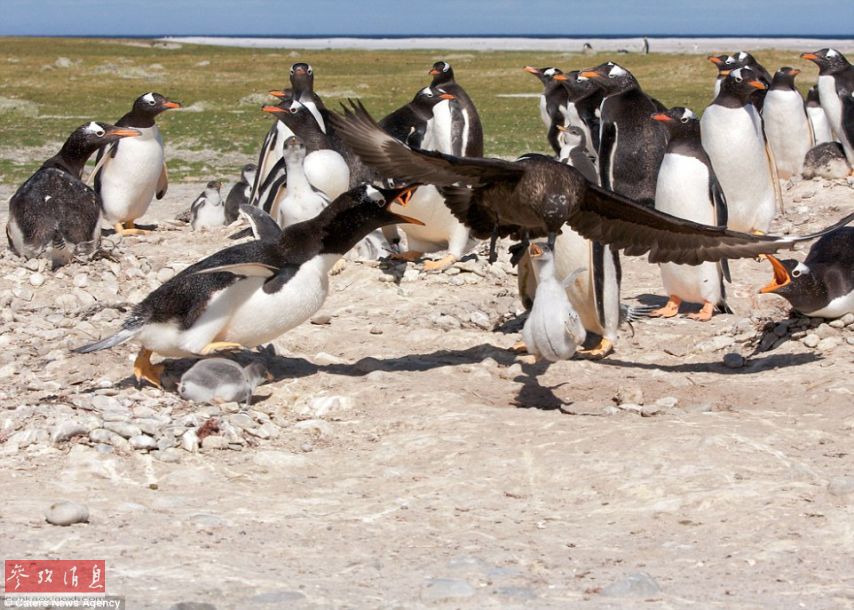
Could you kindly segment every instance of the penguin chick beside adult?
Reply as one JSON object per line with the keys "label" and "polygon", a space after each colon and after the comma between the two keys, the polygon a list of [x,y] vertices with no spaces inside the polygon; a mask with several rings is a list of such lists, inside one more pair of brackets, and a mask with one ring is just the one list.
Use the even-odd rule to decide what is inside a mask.
{"label": "penguin chick beside adult", "polygon": [[544,88],[539,100],[540,115],[547,130],[547,139],[557,155],[560,153],[559,128],[565,126],[568,121],[566,117],[569,93],[563,85],[567,78],[559,68],[553,67],[536,68],[532,66],[525,66],[523,70],[536,76],[540,81]]}
{"label": "penguin chick beside adult", "polygon": [[166,110],[182,108],[181,104],[170,100],[155,92],[149,92],[136,99],[131,110],[117,121],[116,126],[137,129],[141,135],[125,142],[117,141],[99,150],[94,173],[94,190],[101,195],[104,217],[122,235],[133,235],[148,232],[134,227],[134,221],[145,214],[153,198],[162,199],[169,185],[162,139],[154,118]]}
{"label": "penguin chick beside adult", "polygon": [[283,153],[287,166],[287,193],[281,201],[274,203],[270,215],[274,217],[282,228],[316,217],[331,200],[321,192],[313,188],[306,176],[303,166],[306,156],[306,147],[297,137],[291,136],[285,143]]}
{"label": "penguin chick beside adult", "polygon": [[801,71],[790,67],[782,67],[775,74],[764,101],[761,113],[764,125],[764,131],[768,144],[772,150],[779,177],[784,180],[794,176],[801,176],[805,155],[813,147],[813,136],[809,118],[806,112],[803,98],[795,86],[794,79]]}
{"label": "penguin chick beside adult", "polygon": [[817,51],[801,54],[801,58],[812,61],[819,67],[819,73],[817,85],[821,105],[826,114],[832,130],[837,139],[842,143],[849,165],[854,167],[854,143],[846,135],[843,126],[843,108],[838,92],[842,89],[849,91],[854,91],[854,67],[848,61],[845,56],[835,49],[831,48],[825,48]]}
{"label": "penguin chick beside adult", "polygon": [[182,375],[177,390],[182,398],[198,403],[211,403],[236,402],[250,405],[254,389],[264,381],[270,381],[272,378],[263,363],[256,361],[242,368],[237,362],[223,358],[209,358],[200,360]]}
{"label": "penguin chick beside adult", "polygon": [[252,186],[257,170],[257,165],[250,163],[243,166],[240,179],[231,188],[227,196],[225,206],[225,215],[226,223],[230,224],[238,219],[240,206],[249,203]]}
{"label": "penguin chick beside adult", "polygon": [[806,101],[806,111],[809,118],[813,134],[814,145],[816,146],[834,140],[831,127],[826,114],[820,103],[818,89],[815,85],[808,90]]}
{"label": "penguin chick beside adult", "polygon": [[560,127],[558,139],[560,150],[558,157],[559,161],[576,168],[585,178],[593,184],[599,185],[599,176],[595,165],[588,153],[586,138],[584,131],[578,127],[574,125],[566,127]]}
{"label": "penguin chick beside adult", "polygon": [[750,233],[767,233],[777,210],[776,193],[759,114],[749,100],[752,91],[765,88],[765,84],[759,80],[756,72],[749,68],[739,68],[731,72],[724,80],[719,94],[705,110],[700,120],[702,145],[711,161],[726,198],[728,210],[728,227],[733,230]]}
{"label": "penguin chick beside adult", "polygon": [[[655,113],[651,118],[669,131],[668,147],[658,174],[655,205],[656,209],[674,216],[713,226],[727,226],[726,200],[708,156],[701,145],[699,120],[691,110],[683,107],[676,107],[664,113]],[[709,321],[715,309],[721,312],[731,313],[726,303],[723,279],[729,280],[729,270],[725,259],[719,262],[705,262],[695,266],[666,263],[660,264],[663,285],[669,299],[665,306],[651,313],[651,317],[672,317],[676,315],[682,302],[701,303],[703,308],[697,313],[688,314],[689,318],[700,321]]]}
{"label": "penguin chick beside adult", "polygon": [[159,386],[163,365],[151,365],[151,353],[174,357],[206,355],[224,350],[255,347],[272,340],[305,321],[321,307],[328,292],[328,272],[343,255],[368,233],[384,225],[418,221],[389,212],[389,204],[409,189],[382,190],[365,184],[340,196],[313,219],[287,227],[277,241],[259,240],[235,245],[220,251],[185,269],[151,293],[135,307],[116,334],[72,351],[86,353],[110,348],[132,340],[142,344],[134,365],[135,377]]}
{"label": "penguin chick beside adult", "polygon": [[226,220],[225,208],[220,191],[222,185],[219,180],[208,182],[205,190],[192,204],[190,210],[190,222],[193,232],[226,225]]}
{"label": "penguin chick beside adult", "polygon": [[19,256],[30,258],[45,255],[51,259],[54,268],[67,263],[75,255],[89,256],[95,252],[100,242],[101,197],[81,180],[84,167],[88,158],[101,146],[130,137],[139,137],[140,131],[104,123],[90,122],[79,127],[70,135],[58,153],[46,161],[15,193],[9,201],[9,218],[6,228],[6,234],[11,249]]}
{"label": "penguin chick beside adult", "polygon": [[522,331],[522,336],[528,353],[552,362],[570,359],[586,338],[586,332],[577,312],[573,309],[567,296],[567,289],[585,269],[577,269],[562,280],[557,278],[553,253],[546,244],[531,243],[528,252],[537,282],[536,294],[534,302]]}
{"label": "penguin chick beside adult", "polygon": [[430,87],[423,87],[409,103],[394,111],[379,121],[379,125],[391,135],[401,141],[414,148],[421,148],[423,140],[428,130],[429,125],[433,117],[433,110],[436,105],[446,100],[452,100],[456,98],[442,89],[434,89]]}
{"label": "penguin chick beside adult", "polygon": [[767,257],[773,268],[774,277],[768,285],[760,289],[760,293],[778,294],[788,300],[796,311],[811,317],[836,318],[854,312],[854,227],[844,227],[827,234],[814,243],[803,263],[793,259],[779,260],[771,255]]}

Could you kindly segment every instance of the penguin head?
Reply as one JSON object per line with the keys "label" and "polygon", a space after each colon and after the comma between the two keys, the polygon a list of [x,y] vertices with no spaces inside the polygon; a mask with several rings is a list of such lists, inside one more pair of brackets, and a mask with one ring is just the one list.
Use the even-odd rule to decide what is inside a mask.
{"label": "penguin head", "polygon": [[428,110],[432,108],[443,101],[457,99],[454,95],[447,93],[442,89],[427,86],[418,91],[412,102],[416,106]]}
{"label": "penguin head", "polygon": [[242,168],[241,173],[242,180],[248,183],[254,182],[255,175],[257,170],[257,166],[253,163],[248,163]]}
{"label": "penguin head", "polygon": [[720,55],[713,55],[707,56],[707,60],[713,63],[716,67],[720,75],[724,75],[725,76],[724,72],[728,72],[731,68],[726,62],[729,56],[724,54]]}
{"label": "penguin head", "polygon": [[802,53],[800,57],[814,62],[818,66],[820,74],[829,74],[845,70],[849,65],[847,59],[838,51],[832,48],[826,48],[813,52]]}
{"label": "penguin head", "polygon": [[119,140],[126,137],[135,137],[141,135],[141,132],[135,129],[126,127],[119,127],[110,124],[93,121],[79,126],[68,138],[62,148],[61,155],[71,158],[86,159],[98,149],[105,145]]}
{"label": "penguin head", "polygon": [[578,76],[578,80],[587,79],[593,80],[609,93],[614,93],[630,89],[632,87],[637,85],[637,81],[629,71],[615,63],[609,61],[598,66],[586,69],[581,71]]}
{"label": "penguin head", "polygon": [[180,103],[170,100],[158,93],[154,92],[150,92],[140,96],[135,100],[132,111],[135,114],[153,117],[167,110],[182,108]]}
{"label": "penguin head", "polygon": [[444,61],[436,61],[428,72],[433,78],[431,84],[432,88],[454,80],[454,73],[450,64]]}
{"label": "penguin head", "polygon": [[652,119],[665,127],[671,135],[671,137],[679,135],[687,135],[695,131],[699,136],[699,121],[695,113],[690,109],[683,107],[675,107],[663,112],[655,113],[651,115]]}
{"label": "penguin head", "polygon": [[745,102],[751,94],[758,90],[766,90],[768,87],[760,78],[758,73],[751,68],[746,67],[735,69],[728,74],[726,78],[722,81],[721,90],[731,94]]}
{"label": "penguin head", "polygon": [[222,185],[222,182],[219,180],[213,180],[208,182],[206,186],[206,190],[214,191],[219,193]]}
{"label": "penguin head", "polygon": [[362,184],[342,194],[331,203],[316,217],[321,224],[322,253],[344,254],[369,233],[381,227],[396,224],[424,224],[419,220],[390,211],[391,203],[397,203],[404,206],[408,203],[415,186],[388,189],[375,187],[369,184]]}
{"label": "penguin head", "polygon": [[546,242],[531,242],[528,247],[528,253],[531,260],[537,264],[543,264],[552,260],[553,260],[553,252]]}
{"label": "penguin head", "polygon": [[826,297],[827,291],[825,286],[807,265],[794,259],[788,259],[780,260],[771,255],[767,255],[767,260],[772,264],[773,276],[771,282],[759,290],[760,293],[772,293],[784,297],[792,304],[795,309],[808,311],[815,309],[809,305]]}
{"label": "penguin head", "polygon": [[525,66],[523,70],[538,77],[538,78],[544,86],[553,81],[566,81],[567,78],[561,69],[553,67],[536,68],[532,66]]}
{"label": "penguin head", "polygon": [[774,74],[771,86],[772,89],[781,89],[794,90],[795,86],[794,81],[796,76],[800,74],[800,70],[792,67],[782,67]]}
{"label": "penguin head", "polygon": [[562,149],[565,148],[573,149],[586,146],[586,138],[582,129],[575,125],[565,126],[558,125],[558,142]]}
{"label": "penguin head", "polygon": [[302,104],[298,101],[294,99],[292,100],[284,100],[276,106],[266,105],[261,108],[264,112],[271,113],[296,133],[301,127],[305,127],[312,124],[317,126],[317,123],[310,111]]}
{"label": "penguin head", "polygon": [[287,161],[292,162],[302,163],[306,155],[306,148],[302,140],[295,136],[291,136],[286,139],[283,148],[283,156]]}
{"label": "penguin head", "polygon": [[807,106],[812,107],[820,107],[820,102],[818,90],[817,85],[813,85],[808,91],[806,99]]}
{"label": "penguin head", "polygon": [[273,377],[263,362],[255,361],[248,365],[243,369],[247,382],[251,389],[253,390],[264,381],[272,381]]}
{"label": "penguin head", "polygon": [[295,94],[300,95],[305,92],[312,92],[314,79],[313,73],[313,69],[309,64],[300,62],[292,65],[290,71],[290,81]]}

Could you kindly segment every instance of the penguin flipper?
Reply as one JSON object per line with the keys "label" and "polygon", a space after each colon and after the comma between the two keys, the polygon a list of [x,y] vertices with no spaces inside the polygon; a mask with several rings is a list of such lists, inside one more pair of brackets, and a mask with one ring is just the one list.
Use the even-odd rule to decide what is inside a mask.
{"label": "penguin flipper", "polygon": [[162,199],[166,193],[168,188],[168,176],[167,167],[164,161],[162,168],[158,181],[155,195],[158,200]]}
{"label": "penguin flipper", "polygon": [[252,234],[257,240],[277,241],[281,236],[282,230],[273,218],[261,209],[254,206],[244,204],[240,206],[240,215],[247,220],[250,226]]}
{"label": "penguin flipper", "polygon": [[563,288],[568,289],[575,281],[577,277],[583,273],[587,272],[587,267],[580,267],[569,274],[561,283]]}
{"label": "penguin flipper", "polygon": [[599,150],[599,182],[603,188],[609,189],[613,188],[610,178],[610,167],[612,150],[616,142],[616,127],[611,123],[602,122],[601,126]]}
{"label": "penguin flipper", "polygon": [[101,185],[101,173],[112,158],[114,158],[119,142],[117,141],[105,147],[98,149],[95,166],[87,179],[86,183],[92,185],[95,191],[100,193]]}

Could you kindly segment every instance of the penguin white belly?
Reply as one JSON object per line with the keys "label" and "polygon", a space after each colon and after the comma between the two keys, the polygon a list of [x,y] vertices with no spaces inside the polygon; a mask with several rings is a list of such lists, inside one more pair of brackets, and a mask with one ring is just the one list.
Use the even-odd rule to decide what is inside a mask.
{"label": "penguin white belly", "polygon": [[829,318],[837,318],[845,315],[848,313],[854,313],[854,290],[846,295],[839,296],[832,300],[824,307],[813,312],[802,312],[809,316]]}
{"label": "penguin white belly", "polygon": [[[453,215],[445,204],[441,195],[435,187],[430,185],[426,185],[418,188],[408,203],[405,207],[393,202],[390,208],[392,212],[409,216],[421,221],[425,225],[406,224],[397,226],[407,235],[407,244],[409,249],[424,252],[434,252],[448,248],[454,234],[462,227],[467,235],[468,231]],[[461,253],[451,252],[459,258]]]}
{"label": "penguin white belly", "polygon": [[112,224],[139,218],[145,214],[155,194],[159,178],[163,170],[164,156],[162,141],[157,126],[147,128],[136,128],[142,135],[132,138],[126,138],[120,141],[116,155],[105,163],[100,174],[101,189],[100,193],[103,203],[104,217]]}
{"label": "penguin white belly", "polygon": [[[566,360],[573,356],[579,344],[584,342],[586,334],[570,304],[564,289],[555,278],[551,277],[539,281],[533,306],[522,332],[522,336],[529,352],[551,361]],[[572,330],[572,336],[567,330]]]}
{"label": "penguin white belly", "polygon": [[466,153],[470,137],[470,119],[468,111],[465,107],[461,109],[461,114],[463,122],[462,139],[460,153],[463,156],[467,156]]}
{"label": "penguin white belly", "polygon": [[820,103],[826,115],[835,139],[841,142],[844,140],[842,132],[842,103],[836,92],[835,78],[828,75],[819,75],[817,82]]}
{"label": "penguin white belly", "polygon": [[821,107],[812,106],[807,108],[807,112],[812,128],[814,136],[814,145],[820,144],[833,141],[832,131],[825,112]]}
{"label": "penguin white belly", "polygon": [[309,153],[304,159],[303,168],[308,182],[315,188],[326,194],[331,201],[349,189],[350,171],[343,157],[335,151],[323,149]]}
{"label": "penguin white belly", "polygon": [[436,150],[443,153],[449,154],[453,154],[452,131],[452,115],[450,103],[447,99],[434,106],[433,113],[432,135],[430,139],[430,148],[424,150]]}
{"label": "penguin white belly", "polygon": [[[690,156],[669,153],[664,156],[656,185],[655,209],[681,218],[708,225],[716,225],[715,212],[710,197],[708,168],[699,160]],[[707,262],[698,265],[680,265],[669,263],[660,264],[663,286],[668,295],[674,295],[685,301],[692,303],[710,302],[716,304],[722,300],[720,271],[717,263]]]}
{"label": "penguin white belly", "polygon": [[539,99],[539,105],[540,115],[543,122],[548,130],[551,126],[551,120],[548,114],[547,109],[547,101],[545,95],[541,95]]}
{"label": "penguin white belly", "polygon": [[593,143],[592,132],[586,123],[582,120],[574,103],[569,102],[565,108],[564,117],[565,115],[565,126],[575,126],[582,130],[585,136],[585,145],[586,149],[594,158],[598,157],[598,151],[594,148]]}
{"label": "penguin white belly", "polygon": [[282,228],[313,218],[319,214],[327,205],[326,200],[307,186],[303,188],[291,189],[281,202],[278,208],[278,216],[277,221]]}
{"label": "penguin white belly", "polygon": [[335,254],[318,255],[301,265],[296,274],[276,292],[268,293],[263,290],[264,278],[248,278],[241,282],[251,282],[255,289],[248,298],[239,302],[227,323],[216,337],[216,341],[236,342],[246,347],[254,347],[270,341],[307,320],[320,309],[327,295],[329,286],[328,273],[340,256]]}
{"label": "penguin white belly", "polygon": [[702,145],[711,159],[712,165],[726,197],[728,210],[728,227],[734,230],[746,232],[757,230],[767,232],[776,213],[776,200],[763,140],[757,136],[751,114],[743,108],[732,109],[713,104],[707,108],[701,118],[701,133]]}
{"label": "penguin white belly", "polygon": [[[595,289],[593,280],[594,274],[591,252],[591,243],[565,225],[556,239],[554,252],[555,276],[559,278],[564,278],[577,269],[582,267],[586,268],[587,272],[580,274],[570,286],[566,288],[566,293],[573,308],[579,316],[584,327],[588,331],[604,336],[606,332],[603,324],[600,320],[596,306]],[[614,282],[606,282],[606,286],[616,285],[616,278],[609,276]]]}
{"label": "penguin white belly", "polygon": [[225,224],[225,209],[224,205],[219,205],[205,204],[198,210],[196,215],[191,224],[193,231],[222,226]]}
{"label": "penguin white belly", "polygon": [[764,121],[765,134],[775,158],[777,169],[783,176],[800,175],[802,171],[804,158],[810,147],[811,138],[809,122],[804,111],[803,100],[799,93],[789,90],[770,90],[765,97],[762,114]]}

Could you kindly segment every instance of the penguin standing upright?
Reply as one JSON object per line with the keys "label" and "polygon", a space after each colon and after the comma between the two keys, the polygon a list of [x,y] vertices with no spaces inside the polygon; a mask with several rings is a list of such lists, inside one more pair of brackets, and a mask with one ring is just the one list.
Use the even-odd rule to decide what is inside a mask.
{"label": "penguin standing upright", "polygon": [[168,181],[163,144],[155,119],[162,112],[171,109],[181,108],[181,104],[169,100],[158,93],[149,92],[136,99],[131,110],[117,121],[116,126],[137,129],[141,135],[129,140],[113,142],[99,150],[94,177],[94,189],[101,196],[104,217],[121,235],[133,235],[147,232],[134,227],[134,221],[145,214],[153,198],[161,199],[166,193]]}
{"label": "penguin standing upright", "polygon": [[388,204],[406,189],[382,190],[364,184],[342,195],[315,218],[286,228],[277,240],[255,240],[226,248],[183,270],[151,293],[137,305],[116,333],[100,341],[74,349],[78,354],[99,351],[133,340],[142,345],[134,364],[135,377],[159,386],[164,365],[151,365],[151,353],[175,357],[206,355],[230,349],[252,348],[272,340],[305,321],[321,307],[328,293],[330,270],[339,259],[369,232],[387,224],[413,221],[389,211]]}
{"label": "penguin standing upright", "polygon": [[556,154],[560,154],[561,146],[558,141],[559,129],[567,124],[567,119],[566,115],[569,93],[562,84],[567,78],[559,68],[553,67],[536,68],[532,66],[526,66],[523,70],[538,77],[544,88],[539,100],[540,115],[547,130],[547,140],[554,150]]}
{"label": "penguin standing upright", "polygon": [[719,94],[705,110],[700,121],[702,144],[711,161],[726,198],[728,209],[728,227],[736,231],[767,233],[777,210],[775,189],[761,125],[761,119],[750,99],[752,91],[766,87],[751,68],[739,68],[731,72],[724,80]]}
{"label": "penguin standing upright", "polygon": [[761,114],[763,119],[765,136],[772,151],[779,177],[783,179],[801,175],[805,156],[813,145],[812,132],[802,96],[795,86],[794,79],[801,71],[790,67],[783,67],[776,72],[764,101]]}
{"label": "penguin standing upright", "polygon": [[834,139],[830,125],[826,114],[820,103],[818,90],[817,86],[812,86],[808,92],[806,102],[806,111],[809,118],[813,134],[814,146],[828,142],[832,142]]}
{"label": "penguin standing upright", "polygon": [[94,190],[82,182],[81,178],[87,159],[100,147],[124,138],[141,136],[139,130],[119,127],[103,123],[90,122],[79,127],[69,136],[58,154],[47,160],[15,193],[9,201],[9,219],[5,230],[10,247],[19,257],[32,258],[44,255],[51,259],[54,268],[69,262],[74,255],[89,256],[97,250],[100,240],[101,199]]}
{"label": "penguin standing upright", "polygon": [[838,92],[839,97],[842,104],[842,130],[846,139],[850,142],[854,142],[854,88],[850,89],[843,87]]}
{"label": "penguin standing upright", "polygon": [[653,113],[664,109],[661,104],[644,93],[634,76],[627,70],[612,62],[607,63],[582,71],[580,77],[594,79],[604,88],[604,97],[600,109],[600,137],[598,160],[601,186],[651,207],[654,203],[657,173],[667,144],[667,134],[650,123],[649,116]]}
{"label": "penguin standing upright", "polygon": [[[260,206],[264,200],[269,197],[270,190],[275,190],[274,183],[281,184],[286,179],[284,162],[282,158],[282,152],[285,140],[294,135],[290,128],[282,121],[278,120],[270,127],[259,152],[256,172],[252,184],[249,200],[250,205]],[[270,91],[269,93],[284,103],[292,101],[292,89],[287,89]]]}
{"label": "penguin standing upright", "polygon": [[567,90],[568,96],[565,112],[566,124],[580,128],[584,132],[588,151],[594,159],[598,157],[598,153],[600,130],[600,107],[604,97],[604,89],[593,79],[579,78],[580,71],[574,70],[563,75],[567,78],[562,82],[563,87]]}
{"label": "penguin standing upright", "polygon": [[840,89],[854,92],[854,68],[842,54],[833,48],[825,48],[812,53],[804,53],[800,56],[816,63],[819,69],[818,83],[817,84],[821,105],[826,113],[832,130],[836,138],[842,143],[849,165],[854,166],[854,143],[846,137],[842,123],[842,104],[838,93]]}
{"label": "penguin standing upright", "polygon": [[726,63],[728,55],[725,54],[721,55],[713,55],[707,56],[707,60],[713,63],[718,70],[714,84],[714,97],[717,97],[720,91],[720,87],[723,80],[729,73],[731,69]]}
{"label": "penguin standing upright", "polygon": [[423,87],[410,102],[392,112],[379,121],[379,126],[395,138],[414,148],[420,148],[432,120],[434,107],[443,101],[456,99],[455,97],[441,89],[434,89],[430,87]]}
{"label": "penguin standing upright", "polygon": [[[700,124],[695,114],[687,108],[676,107],[666,112],[653,114],[651,118],[665,127],[669,133],[669,143],[658,176],[655,205],[656,209],[674,216],[713,226],[726,226],[727,218],[726,201],[708,156],[701,145]],[[681,302],[702,303],[702,309],[697,313],[688,314],[689,318],[700,321],[710,321],[714,310],[732,313],[726,305],[723,279],[730,280],[726,259],[719,262],[705,262],[695,266],[666,263],[659,264],[665,290],[669,298],[666,305],[649,315],[656,317],[671,317],[677,315]]]}
{"label": "penguin standing upright", "polygon": [[216,180],[207,183],[205,191],[191,204],[190,213],[190,222],[193,232],[226,225],[226,220],[225,205],[222,199],[220,190],[222,185],[220,181]]}
{"label": "penguin standing upright", "polygon": [[473,102],[463,87],[455,81],[453,68],[447,62],[439,61],[434,63],[429,73],[432,77],[431,88],[440,88],[447,93],[453,95],[455,99],[445,104],[439,104],[434,109],[434,113],[440,113],[449,112],[450,146],[435,146],[435,150],[458,156],[482,156],[484,151],[483,132],[478,112]]}
{"label": "penguin standing upright", "polygon": [[238,219],[240,206],[249,203],[252,187],[258,166],[250,162],[242,167],[240,180],[233,185],[227,196],[225,206],[225,218],[228,225]]}

